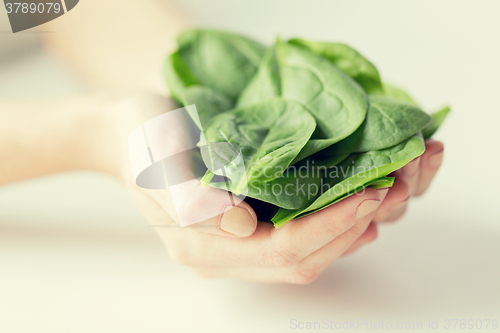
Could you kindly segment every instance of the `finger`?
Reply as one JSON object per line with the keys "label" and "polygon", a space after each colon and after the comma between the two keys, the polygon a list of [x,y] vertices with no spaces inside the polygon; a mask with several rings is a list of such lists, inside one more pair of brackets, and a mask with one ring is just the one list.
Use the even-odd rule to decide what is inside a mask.
{"label": "finger", "polygon": [[[210,237],[200,238],[201,235],[178,240],[178,248],[184,247],[183,253],[191,251],[192,256],[187,264],[191,266],[226,266],[243,265],[266,266],[292,266],[300,261],[308,255],[327,244],[332,240],[341,235],[358,223],[364,223],[364,231],[368,224],[367,215],[369,219],[387,193],[387,189],[382,190],[366,189],[363,195],[354,195],[318,212],[291,222],[279,229],[275,229],[271,223],[260,223],[252,236],[240,239],[232,238],[226,238],[222,240],[216,237]],[[203,249],[198,245],[203,243]]]}
{"label": "finger", "polygon": [[[198,255],[201,253],[206,253],[207,240],[217,238],[220,242],[224,239],[216,236],[201,232],[195,228],[182,228],[177,224],[173,220],[159,204],[144,193],[140,191],[131,191],[132,197],[140,206],[144,208],[145,217],[158,234],[168,253],[173,260],[182,264],[189,265],[203,265],[207,263],[200,260],[207,257]],[[212,259],[223,261],[224,257],[218,257],[214,255]]]}
{"label": "finger", "polygon": [[440,167],[442,163],[444,154],[444,146],[442,142],[430,139],[426,141],[426,150],[423,156],[422,155],[420,170],[421,168],[418,184],[414,195],[421,195],[427,190]]}
{"label": "finger", "polygon": [[222,237],[202,232],[198,232],[199,229],[187,227],[170,230],[158,230],[162,237],[166,239],[167,249],[171,256],[175,261],[184,265],[194,267],[239,266],[250,265],[257,266],[264,265],[265,259],[265,248],[264,244],[269,236],[269,231],[274,228],[272,224],[261,222],[253,234],[248,237]]}
{"label": "finger", "polygon": [[374,223],[370,223],[370,224],[363,234],[341,255],[345,256],[350,254],[356,251],[364,245],[365,245],[372,242],[377,238],[378,234],[377,225]]}
{"label": "finger", "polygon": [[420,173],[419,169],[421,157],[417,157],[409,163],[402,168],[393,173],[394,175],[408,184],[409,190],[410,195],[412,195],[416,192],[419,178],[419,173]]}
{"label": "finger", "polygon": [[390,214],[386,217],[385,216],[384,222],[393,222],[401,218],[405,213],[407,209],[408,205],[408,201],[406,201],[393,209]]}
{"label": "finger", "polygon": [[337,259],[355,243],[366,231],[375,213],[374,211],[366,216],[350,229],[323,247],[307,257],[297,265],[307,270],[315,270],[321,272],[330,264]]}
{"label": "finger", "polygon": [[[194,269],[198,275],[209,278],[232,278],[271,283],[286,283],[306,285],[314,282],[331,261],[337,258],[348,248],[352,245],[357,238],[367,230],[368,221],[363,221],[361,227],[354,227],[345,232],[332,242],[328,244],[329,249],[322,249],[309,258],[295,265],[287,267],[265,266],[201,266]],[[334,252],[336,256],[330,256],[330,260],[321,260],[318,264],[316,257],[324,257],[326,252]],[[376,227],[371,227],[367,234],[365,241],[376,236]],[[369,220],[369,215],[365,220]]]}
{"label": "finger", "polygon": [[356,225],[360,224],[360,229],[365,230],[372,216],[388,192],[388,189],[377,190],[369,188],[361,195],[353,195],[329,207],[318,212],[297,220],[292,221],[280,229],[271,230],[270,240],[268,245],[272,252],[281,264],[290,265],[300,261],[319,249],[323,247],[350,229],[357,230]]}
{"label": "finger", "polygon": [[410,197],[409,188],[408,184],[400,178],[396,178],[393,186],[389,189],[388,193],[382,203],[377,210],[373,220],[376,223],[385,221],[392,211],[397,209],[406,203]]}

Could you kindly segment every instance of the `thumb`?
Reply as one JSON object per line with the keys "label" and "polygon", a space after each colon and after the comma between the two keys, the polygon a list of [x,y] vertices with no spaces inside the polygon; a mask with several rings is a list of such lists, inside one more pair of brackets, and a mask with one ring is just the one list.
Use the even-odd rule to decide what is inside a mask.
{"label": "thumb", "polygon": [[181,227],[197,229],[201,232],[224,236],[247,237],[252,235],[256,229],[257,225],[257,217],[250,205],[238,197],[229,192],[208,186],[202,186],[198,180],[194,179],[183,183],[171,186],[161,190],[149,190],[143,189],[148,195],[162,206],[165,210],[175,221]]}

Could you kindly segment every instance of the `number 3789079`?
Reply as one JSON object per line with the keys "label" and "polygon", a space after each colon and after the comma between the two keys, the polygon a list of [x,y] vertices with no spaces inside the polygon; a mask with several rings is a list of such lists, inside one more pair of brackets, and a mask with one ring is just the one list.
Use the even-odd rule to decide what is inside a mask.
{"label": "number 3789079", "polygon": [[6,9],[8,14],[15,13],[59,13],[62,9],[60,3],[22,3],[15,2],[11,3],[5,3]]}

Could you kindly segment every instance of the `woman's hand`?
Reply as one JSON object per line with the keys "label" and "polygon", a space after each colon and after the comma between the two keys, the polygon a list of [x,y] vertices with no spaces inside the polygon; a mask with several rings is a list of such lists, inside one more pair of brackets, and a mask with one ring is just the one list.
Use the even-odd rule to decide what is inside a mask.
{"label": "woman's hand", "polygon": [[[0,123],[0,142],[4,148],[0,153],[0,160],[4,161],[0,175],[0,184],[11,182],[56,172],[84,169],[96,170],[115,175],[126,183],[132,196],[143,213],[162,239],[173,259],[192,268],[201,275],[213,277],[230,277],[269,282],[310,283],[334,260],[375,239],[377,231],[375,222],[395,220],[402,215],[410,195],[420,195],[427,189],[439,167],[443,154],[443,144],[429,139],[425,154],[395,173],[397,180],[392,189],[369,189],[313,214],[291,222],[277,230],[270,223],[258,222],[254,211],[245,201],[235,204],[228,192],[203,186],[191,175],[193,169],[189,161],[180,159],[176,165],[187,179],[172,197],[169,190],[149,190],[137,187],[131,168],[128,144],[128,136],[138,125],[178,107],[170,100],[154,94],[102,94],[93,96],[25,103],[3,102],[0,117],[5,121]],[[179,123],[171,123],[160,132],[166,148],[174,152],[184,151],[185,140],[180,138]],[[197,221],[208,214],[201,222],[180,228],[180,220]]]}
{"label": "woman's hand", "polygon": [[[233,206],[227,192],[209,187],[203,187],[196,179],[187,182],[179,194],[185,202],[174,204],[169,190],[147,190],[135,185],[131,170],[126,144],[128,135],[133,129],[148,120],[176,108],[171,101],[160,96],[146,94],[126,98],[107,107],[104,118],[106,122],[110,122],[110,133],[114,134],[114,143],[120,146],[119,152],[113,160],[120,165],[118,176],[124,180],[137,204],[164,243],[171,257],[176,261],[192,268],[201,276],[238,278],[267,282],[280,282],[300,284],[307,284],[315,280],[330,263],[344,254],[349,253],[366,243],[374,240],[377,234],[376,225],[372,221],[392,220],[401,214],[400,203],[404,205],[410,193],[421,194],[428,186],[438,167],[436,156],[442,155],[442,144],[436,141],[428,142],[428,152],[395,174],[398,179],[394,188],[376,190],[367,188],[362,195],[354,195],[321,211],[291,222],[279,229],[274,229],[271,223],[258,222],[253,210],[245,201]],[[202,222],[180,228],[179,216],[188,220],[206,210],[216,212]],[[190,167],[187,161],[183,172],[190,173]],[[168,138],[169,142],[179,142],[174,138]]]}

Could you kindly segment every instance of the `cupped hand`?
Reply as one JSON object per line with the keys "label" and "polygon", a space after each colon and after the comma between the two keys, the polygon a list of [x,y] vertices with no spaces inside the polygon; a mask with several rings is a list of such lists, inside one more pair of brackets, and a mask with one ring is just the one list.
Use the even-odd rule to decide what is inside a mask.
{"label": "cupped hand", "polygon": [[[173,260],[190,267],[201,276],[248,279],[256,281],[307,284],[315,280],[327,266],[342,255],[353,251],[377,237],[376,222],[397,219],[402,213],[402,207],[409,196],[422,194],[430,184],[442,160],[443,145],[437,141],[427,141],[427,153],[396,172],[397,181],[392,189],[366,189],[363,194],[354,195],[321,211],[291,222],[279,229],[275,229],[272,224],[258,221],[254,210],[244,201],[235,204],[228,192],[202,185],[195,179],[190,178],[175,195],[183,198],[180,205],[178,198],[175,204],[169,189],[150,190],[138,187],[133,180],[126,143],[128,135],[133,129],[148,120],[176,108],[172,101],[156,95],[140,94],[132,97],[119,99],[108,107],[104,118],[113,123],[109,131],[116,139],[112,141],[121,148],[115,150],[115,160],[118,165],[117,175],[125,181],[133,198],[151,225],[161,238]],[[175,138],[176,130],[166,128],[165,142],[170,142],[172,150],[182,150],[181,141]],[[180,228],[180,220],[194,220],[204,211],[214,212],[206,220]],[[192,172],[189,161],[184,161],[181,170],[189,176]]]}

